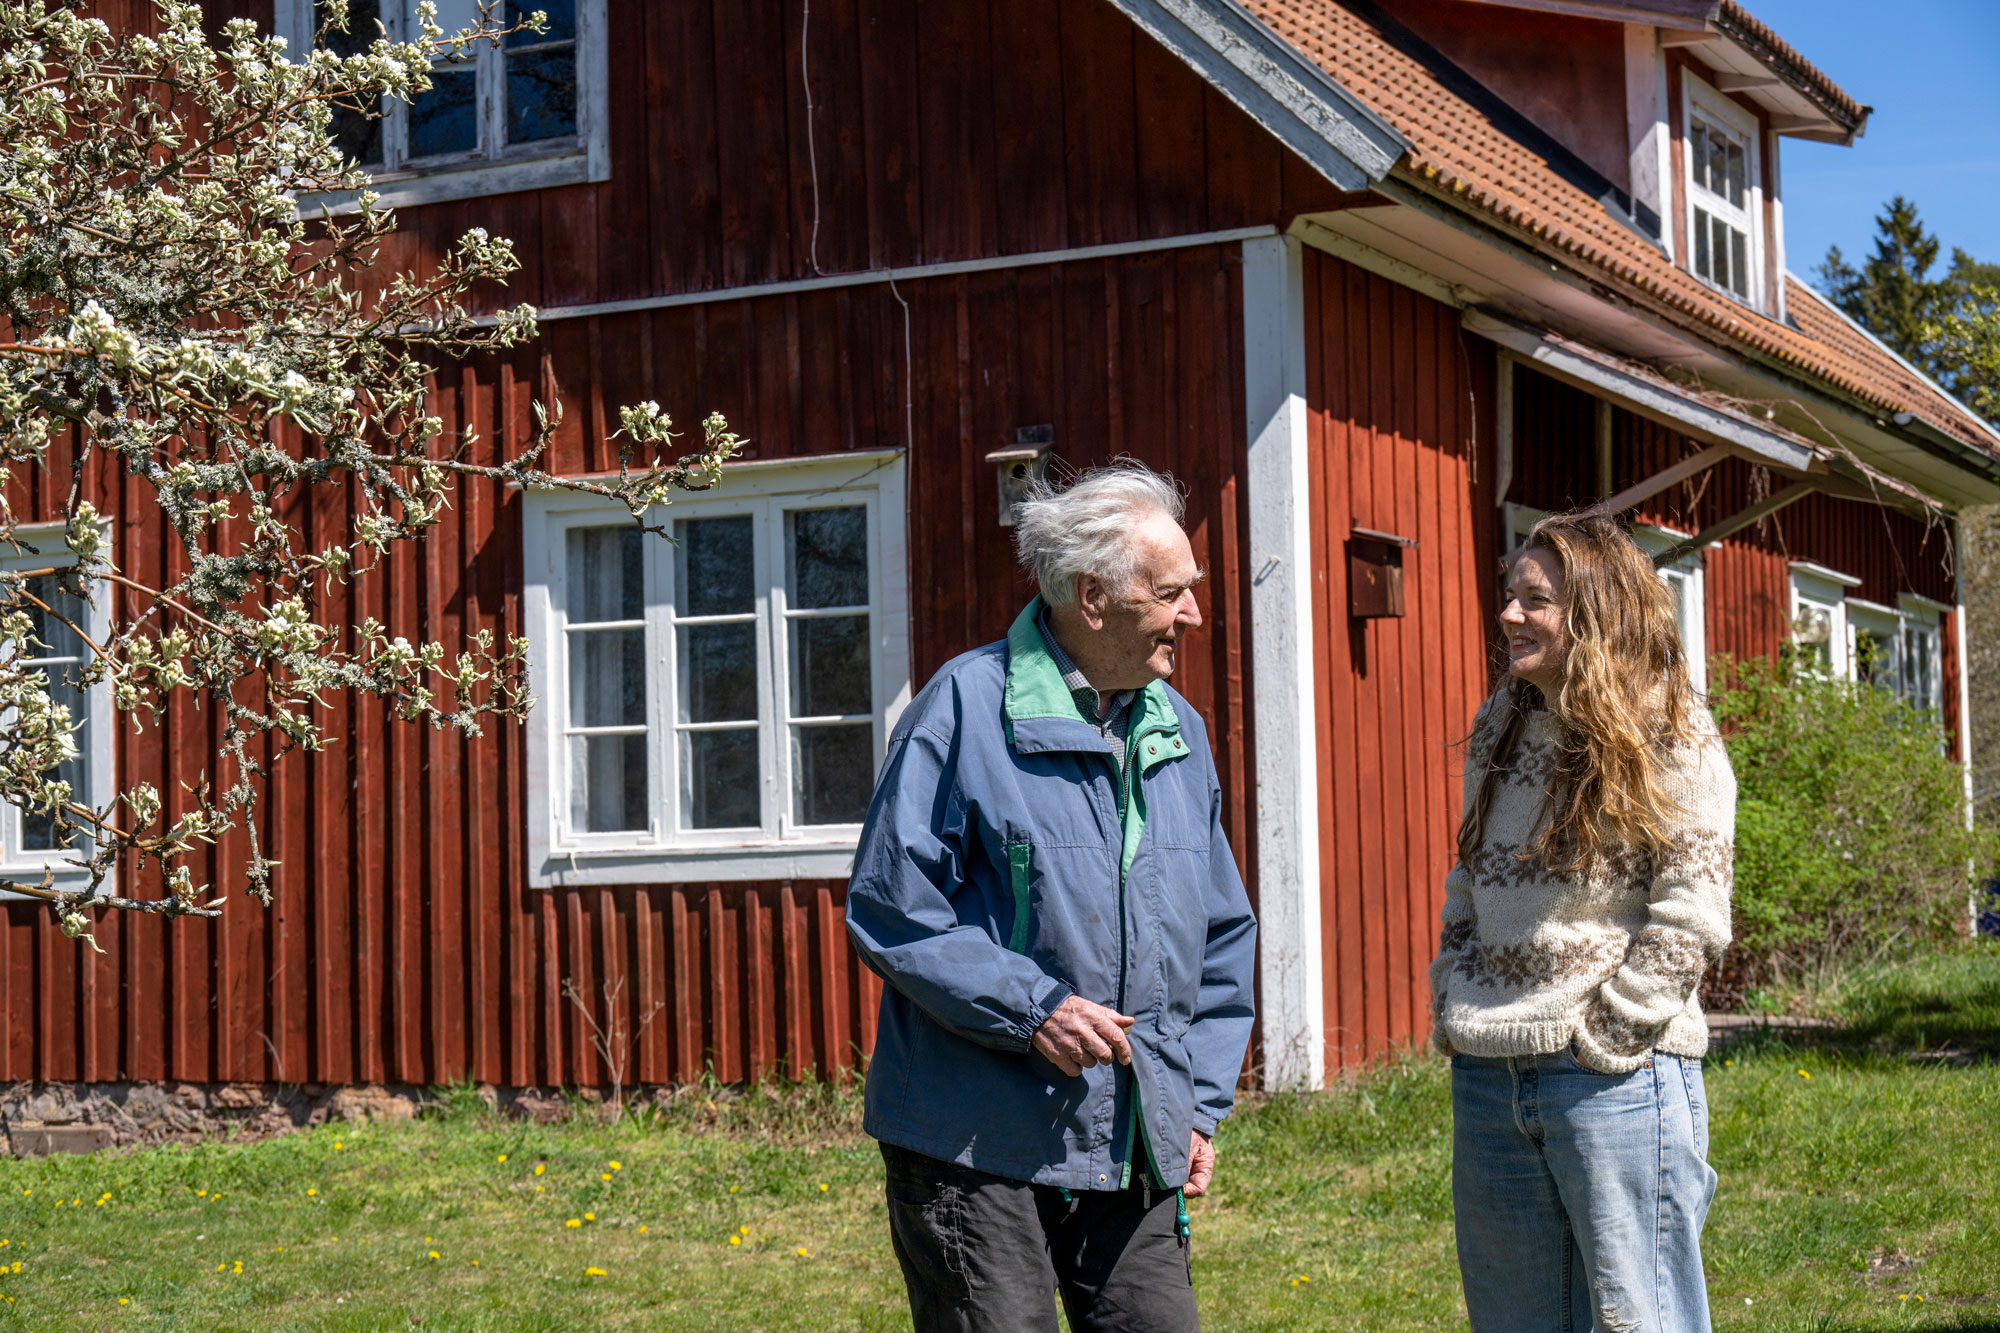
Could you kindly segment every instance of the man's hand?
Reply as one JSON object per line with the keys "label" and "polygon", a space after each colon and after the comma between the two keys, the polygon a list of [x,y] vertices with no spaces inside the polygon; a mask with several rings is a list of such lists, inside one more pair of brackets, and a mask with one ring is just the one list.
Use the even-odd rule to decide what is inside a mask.
{"label": "man's hand", "polygon": [[1198,1197],[1204,1194],[1212,1178],[1215,1164],[1215,1152],[1210,1138],[1196,1129],[1191,1136],[1189,1177],[1183,1191],[1186,1198]]}
{"label": "man's hand", "polygon": [[1131,1054],[1126,1032],[1135,1019],[1072,994],[1051,1013],[1033,1034],[1032,1045],[1067,1076],[1078,1076],[1084,1069],[1113,1062],[1130,1065]]}

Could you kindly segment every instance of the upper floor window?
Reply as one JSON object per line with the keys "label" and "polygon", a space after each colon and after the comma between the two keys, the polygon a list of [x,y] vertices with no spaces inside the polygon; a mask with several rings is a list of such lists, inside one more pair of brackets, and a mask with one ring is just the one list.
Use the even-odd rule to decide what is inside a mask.
{"label": "upper floor window", "polygon": [[1756,118],[1690,74],[1685,77],[1685,184],[1689,266],[1698,277],[1755,308],[1763,305],[1759,129]]}
{"label": "upper floor window", "polygon": [[1942,613],[1951,608],[1908,594],[1894,608],[1850,598],[1848,612],[1855,677],[1896,694],[1921,711],[1942,710]]}
{"label": "upper floor window", "polygon": [[526,620],[537,709],[530,724],[531,877],[537,885],[846,875],[890,727],[910,695],[900,454],[894,452],[734,465],[714,493],[678,498],[662,516],[673,542],[642,533],[623,509],[569,494],[532,494],[526,514]]}
{"label": "upper floor window", "polygon": [[[112,797],[111,712],[105,685],[85,685],[80,677],[91,660],[86,638],[102,644],[108,637],[108,612],[102,594],[93,602],[64,587],[61,574],[37,573],[25,582],[32,641],[19,645],[20,663],[41,673],[52,705],[67,710],[75,753],[46,776],[69,785],[72,805],[102,809]],[[53,888],[82,888],[88,875],[76,864],[90,855],[90,839],[81,831],[58,837],[51,814],[0,803],[0,878],[41,880],[44,874],[53,874]],[[0,570],[22,573],[61,568],[75,563],[59,525],[15,530],[23,548],[0,553]]]}
{"label": "upper floor window", "polygon": [[[379,118],[343,108],[335,113],[334,136],[348,155],[370,172],[385,203],[394,206],[607,178],[604,0],[500,0],[492,12],[500,25],[513,28],[538,9],[548,16],[544,32],[514,31],[499,42],[479,41],[458,56],[442,55],[431,65],[432,88],[409,103],[386,98]],[[348,0],[348,31],[327,33],[327,46],[346,55],[363,50],[383,31],[401,41],[419,35],[415,0]],[[277,0],[277,29],[297,48],[309,43],[327,16],[325,0]],[[480,0],[437,0],[437,23],[448,34],[479,25]]]}

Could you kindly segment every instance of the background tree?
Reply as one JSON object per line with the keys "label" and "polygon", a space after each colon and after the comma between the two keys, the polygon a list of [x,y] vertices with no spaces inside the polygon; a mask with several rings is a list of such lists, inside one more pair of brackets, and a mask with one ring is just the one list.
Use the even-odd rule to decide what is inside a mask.
{"label": "background tree", "polygon": [[[592,492],[625,503],[639,524],[678,487],[709,486],[737,443],[719,418],[710,417],[693,454],[667,463],[668,421],[651,402],[621,410],[619,477],[603,484],[560,480],[536,468],[560,406],[536,404],[544,428],[530,449],[497,465],[467,461],[468,438],[446,439],[430,398],[439,362],[513,346],[535,336],[535,311],[521,305],[475,321],[468,297],[518,266],[508,241],[470,230],[427,276],[376,272],[393,220],[333,141],[334,117],[378,114],[384,97],[412,98],[429,88],[432,59],[503,35],[489,7],[478,29],[445,35],[426,2],[414,42],[344,40],[345,53],[296,52],[238,19],[210,46],[197,5],[160,2],[155,36],[121,33],[49,0],[0,5],[0,551],[50,551],[18,531],[33,494],[61,530],[48,564],[0,575],[0,797],[41,826],[88,879],[82,889],[9,881],[4,887],[49,900],[68,934],[87,937],[89,909],[103,906],[213,916],[225,900],[193,879],[189,855],[238,826],[249,838],[241,886],[268,903],[272,877],[251,816],[275,757],[327,744],[320,703],[332,691],[377,695],[398,718],[477,732],[486,717],[520,718],[527,710],[523,642],[407,643],[371,620],[337,624],[321,608],[331,584],[366,577],[395,545],[422,538],[465,475]],[[183,812],[163,821],[163,795],[143,781],[95,807],[64,776],[76,750],[64,690],[107,688],[127,742],[182,692],[194,692],[218,719],[216,770],[193,779]],[[116,471],[134,477],[170,538],[179,575],[150,587],[115,567],[94,487]],[[315,492],[330,486],[350,493],[351,530],[311,545],[295,522]],[[83,663],[64,681],[33,661],[59,627],[84,643]],[[359,193],[359,210],[344,217],[302,217],[298,196]],[[76,607],[106,597],[115,610],[101,643],[76,624]],[[127,898],[100,891],[115,864],[135,887]],[[321,7],[344,29],[344,4]]]}

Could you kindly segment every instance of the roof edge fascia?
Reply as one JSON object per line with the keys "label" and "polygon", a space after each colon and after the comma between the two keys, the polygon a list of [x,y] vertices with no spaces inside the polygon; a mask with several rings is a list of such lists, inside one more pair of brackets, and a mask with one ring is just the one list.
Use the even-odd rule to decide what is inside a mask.
{"label": "roof edge fascia", "polygon": [[1480,3],[1612,21],[1637,22],[1682,31],[1706,31],[1721,8],[1720,0],[1684,0],[1680,3],[1664,0],[1475,0]]}
{"label": "roof edge fascia", "polygon": [[1927,373],[1910,362],[1796,273],[1786,268],[1784,277],[1795,283],[1817,303],[1843,322],[1912,374],[1920,379],[1942,398],[1956,407],[1992,441],[1996,451],[2000,451],[2000,432]]}
{"label": "roof edge fascia", "polygon": [[1408,140],[1307,57],[1232,0],[1110,0],[1114,6],[1319,173],[1344,191],[1363,191],[1382,179],[1411,146]]}
{"label": "roof edge fascia", "polygon": [[[1916,416],[1909,424],[1894,421],[1889,407],[1868,402],[1806,371],[1744,345],[1693,327],[1658,305],[1643,291],[1629,288],[1614,295],[1624,313],[1643,319],[1660,331],[1736,364],[1747,372],[1774,377],[1823,406],[1867,421],[1888,420],[1887,432],[1977,479],[1985,487],[2000,485],[2000,457],[1947,435]],[[1426,188],[1420,180],[1399,176],[1375,187],[1395,204],[1412,207],[1519,262],[1523,262],[1580,292],[1604,299],[1607,283],[1575,268],[1567,254],[1542,250],[1457,205],[1448,195]]]}

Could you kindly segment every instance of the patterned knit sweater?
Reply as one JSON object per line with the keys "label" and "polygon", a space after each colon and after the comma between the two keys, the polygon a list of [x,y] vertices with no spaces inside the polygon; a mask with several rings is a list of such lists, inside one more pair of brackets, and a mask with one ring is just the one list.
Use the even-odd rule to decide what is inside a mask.
{"label": "patterned knit sweater", "polygon": [[[1430,970],[1436,1046],[1487,1057],[1555,1053],[1573,1045],[1580,1061],[1606,1074],[1636,1070],[1652,1049],[1696,1058],[1706,1053],[1708,1030],[1696,996],[1704,968],[1718,959],[1730,938],[1736,786],[1721,740],[1705,710],[1696,721],[1701,742],[1674,747],[1665,778],[1666,790],[1686,812],[1671,829],[1671,849],[1661,854],[1613,853],[1582,875],[1560,876],[1518,857],[1547,815],[1544,805],[1559,759],[1559,731],[1550,714],[1532,713],[1494,786],[1481,846],[1469,863],[1457,865],[1447,877],[1440,951]],[[1468,809],[1496,739],[1497,696],[1480,709],[1465,764],[1464,803]]]}

